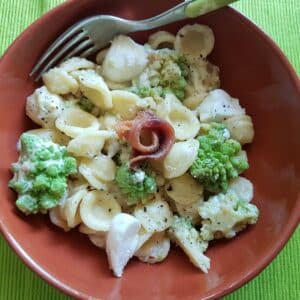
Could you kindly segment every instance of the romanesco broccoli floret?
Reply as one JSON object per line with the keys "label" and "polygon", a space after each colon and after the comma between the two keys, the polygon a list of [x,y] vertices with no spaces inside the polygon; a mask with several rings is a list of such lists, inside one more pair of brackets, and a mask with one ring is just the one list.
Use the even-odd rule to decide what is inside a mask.
{"label": "romanesco broccoli floret", "polygon": [[164,97],[165,93],[171,92],[177,96],[181,100],[183,100],[185,96],[185,89],[187,84],[186,79],[189,73],[189,69],[184,57],[173,50],[167,49],[160,49],[151,53],[149,59],[150,63],[143,73],[135,80],[133,80],[133,86],[130,90],[142,97]]}
{"label": "romanesco broccoli floret", "polygon": [[206,273],[210,266],[210,259],[202,253],[208,248],[208,242],[204,241],[197,230],[193,226],[190,220],[186,218],[175,216],[172,219],[171,225],[168,231],[168,233],[172,241],[179,245],[189,258],[194,265],[199,268]]}
{"label": "romanesco broccoli floret", "polygon": [[124,164],[117,168],[116,177],[116,182],[120,189],[125,196],[126,194],[128,205],[135,204],[140,201],[143,203],[146,202],[150,195],[154,194],[156,192],[157,188],[156,182],[154,178],[140,169],[138,170],[133,170],[129,168],[127,164]]}
{"label": "romanesco broccoli floret", "polygon": [[237,176],[249,167],[247,160],[237,154],[241,151],[241,147],[240,143],[230,138],[229,132],[225,125],[217,123],[213,123],[207,133],[207,134],[200,136],[197,139],[200,145],[197,157],[190,169],[191,175],[195,178],[209,191],[215,193],[222,191],[226,191],[228,189],[229,181]]}
{"label": "romanesco broccoli floret", "polygon": [[14,173],[13,179],[9,182],[9,186],[19,194],[16,205],[20,210],[26,214],[41,212],[56,206],[66,193],[67,185],[67,176],[76,172],[76,160],[68,155],[66,147],[58,145],[47,139],[32,134],[24,133],[20,139],[20,156],[17,163],[12,164],[12,169]]}
{"label": "romanesco broccoli floret", "polygon": [[202,225],[200,233],[202,238],[207,241],[217,238],[231,238],[235,236],[237,232],[238,232],[245,228],[247,224],[255,224],[257,221],[259,213],[258,208],[254,205],[242,200],[234,193],[228,192],[229,193],[211,196],[208,200],[199,206],[198,211],[202,219]]}

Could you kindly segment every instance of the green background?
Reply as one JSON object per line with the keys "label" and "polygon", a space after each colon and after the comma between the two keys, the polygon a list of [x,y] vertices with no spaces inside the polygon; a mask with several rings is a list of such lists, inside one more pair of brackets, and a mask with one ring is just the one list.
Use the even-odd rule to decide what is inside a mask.
{"label": "green background", "polygon": [[[247,285],[225,298],[227,300],[255,300],[259,299],[268,300],[300,300],[300,229],[299,227],[286,246],[269,267]],[[233,6],[237,8],[254,21],[274,39],[288,57],[299,75],[300,71],[300,0],[243,0]],[[43,300],[70,299],[53,288],[42,280],[24,265],[21,261],[11,250],[0,235],[0,300],[30,299]],[[50,9],[63,1],[59,0],[0,0],[0,56],[18,34],[22,32],[31,22]]]}

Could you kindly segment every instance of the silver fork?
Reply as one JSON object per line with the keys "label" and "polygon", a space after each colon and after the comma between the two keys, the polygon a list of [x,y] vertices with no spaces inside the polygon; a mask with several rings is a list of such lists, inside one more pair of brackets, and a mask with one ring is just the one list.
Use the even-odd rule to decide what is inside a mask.
{"label": "silver fork", "polygon": [[161,14],[154,17],[139,21],[128,20],[113,16],[107,15],[100,15],[87,18],[76,23],[58,37],[41,57],[32,70],[29,76],[34,77],[36,82],[41,78],[42,74],[60,62],[74,56],[87,57],[108,45],[111,40],[117,35],[122,34],[126,34],[133,32],[149,30],[193,16],[185,11],[189,5],[194,5],[198,2],[202,2],[197,11],[198,16],[227,5],[238,0],[188,0],[180,4]]}

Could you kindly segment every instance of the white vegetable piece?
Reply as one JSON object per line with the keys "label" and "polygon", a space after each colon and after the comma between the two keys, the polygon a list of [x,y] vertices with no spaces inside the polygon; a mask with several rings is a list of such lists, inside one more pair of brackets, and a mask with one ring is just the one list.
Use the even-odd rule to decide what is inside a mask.
{"label": "white vegetable piece", "polygon": [[198,151],[199,147],[199,142],[195,139],[191,139],[183,142],[177,142],[173,144],[173,145],[163,162],[163,173],[165,177],[169,179],[181,176],[190,168],[197,156]]}
{"label": "white vegetable piece", "polygon": [[200,238],[199,232],[185,219],[174,216],[171,227],[168,231],[170,237],[172,241],[179,245],[189,258],[192,263],[197,267],[201,269],[205,273],[207,273],[210,266],[210,259],[202,253],[208,248],[208,243],[204,241]]}
{"label": "white vegetable piece", "polygon": [[157,199],[147,203],[143,205],[141,204],[136,206],[133,213],[136,218],[140,221],[143,226],[148,232],[163,231],[167,229],[170,225],[172,213],[168,204],[165,200]]}
{"label": "white vegetable piece", "polygon": [[245,228],[247,224],[255,224],[257,221],[259,212],[256,206],[240,199],[234,192],[229,192],[226,194],[220,194],[210,197],[208,201],[199,206],[199,213],[203,220],[202,219],[201,235],[204,240],[209,241],[220,237],[231,238],[235,236],[237,232],[238,232]]}
{"label": "white vegetable piece", "polygon": [[167,256],[169,252],[170,248],[170,241],[169,237],[166,236],[165,232],[157,232],[159,233],[154,233],[152,236],[135,254],[138,258],[140,260],[144,262],[153,264],[156,263],[163,261]]}
{"label": "white vegetable piece", "polygon": [[134,255],[138,242],[138,233],[141,227],[140,222],[136,218],[131,215],[123,213],[120,213],[113,218],[110,228],[107,235],[106,246],[106,250],[110,267],[114,273],[117,277],[121,277],[123,273],[123,270],[130,258]]}
{"label": "white vegetable piece", "polygon": [[212,90],[208,95],[198,107],[198,111],[201,122],[212,122],[214,121],[219,122],[225,119],[233,116],[245,114],[245,110],[240,106],[238,99],[231,98],[225,91],[220,89]]}
{"label": "white vegetable piece", "polygon": [[229,185],[228,192],[233,192],[242,200],[247,201],[245,202],[250,202],[253,198],[254,191],[253,190],[253,184],[248,179],[239,176],[231,181]]}
{"label": "white vegetable piece", "polygon": [[50,92],[46,87],[47,86],[43,86],[35,90],[31,96],[27,97],[26,106],[26,113],[29,118],[36,123],[41,126],[45,128],[51,128],[55,127],[55,121],[62,112],[64,108],[64,104],[61,97]]}
{"label": "white vegetable piece", "polygon": [[77,91],[79,87],[77,81],[64,70],[56,67],[51,69],[47,72],[43,74],[42,78],[44,83],[47,87],[49,91],[55,94],[66,94],[71,93],[75,94]]}
{"label": "white vegetable piece", "polygon": [[111,94],[105,82],[102,77],[93,70],[78,70],[80,71],[75,71],[70,74],[77,79],[78,83],[79,83],[79,87],[84,96],[90,100],[94,104],[98,107],[102,109],[108,109],[112,108],[112,99]]}
{"label": "white vegetable piece", "polygon": [[80,216],[84,224],[89,228],[96,231],[108,231],[112,221],[113,217],[121,212],[120,206],[116,200],[109,193],[101,191],[96,191],[96,190],[87,193],[83,198],[80,204]]}
{"label": "white vegetable piece", "polygon": [[136,43],[130,38],[126,36],[120,35],[113,40],[111,45],[104,59],[103,64],[103,74],[105,78],[114,82],[124,82],[132,80],[136,77],[143,71],[146,66],[148,62],[147,53],[143,46]]}

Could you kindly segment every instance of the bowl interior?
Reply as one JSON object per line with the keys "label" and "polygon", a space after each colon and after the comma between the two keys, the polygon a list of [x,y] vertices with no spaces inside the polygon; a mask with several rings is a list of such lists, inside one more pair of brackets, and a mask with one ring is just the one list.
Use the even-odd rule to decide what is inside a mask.
{"label": "bowl interior", "polygon": [[[46,216],[23,217],[14,207],[15,194],[7,188],[7,182],[11,176],[9,169],[10,164],[17,159],[16,143],[21,132],[34,126],[24,114],[25,98],[33,92],[36,86],[28,78],[28,74],[34,64],[47,45],[63,30],[80,18],[99,13],[106,13],[132,19],[141,19],[152,16],[176,4],[176,1],[140,1],[136,0],[124,1],[71,0],[65,3],[39,20],[18,39],[0,62],[0,99],[1,103],[0,118],[1,159],[0,164],[0,224],[7,239],[26,263],[54,285],[75,296],[84,297],[90,296],[97,299],[205,299],[215,296],[219,296],[239,286],[252,277],[270,261],[283,245],[296,225],[299,215],[300,160],[300,140],[298,136],[300,125],[300,116],[299,86],[290,67],[281,53],[266,36],[242,16],[231,9],[223,9],[195,20],[189,20],[163,27],[175,33],[183,24],[199,22],[211,26],[216,36],[216,45],[210,60],[220,67],[222,87],[233,96],[239,98],[242,105],[253,118],[256,134],[254,143],[247,147],[250,163],[250,168],[245,175],[254,183],[255,193],[254,203],[260,208],[260,217],[256,226],[252,226],[231,241],[220,241],[211,246],[207,253],[211,260],[211,269],[208,274],[204,274],[192,266],[186,257],[177,249],[173,249],[167,260],[160,264],[148,266],[135,260],[131,260],[122,279],[114,278],[108,268],[105,252],[92,246],[87,237],[74,230],[70,233],[64,233],[49,222]],[[140,42],[146,42],[149,32],[133,35]]]}

